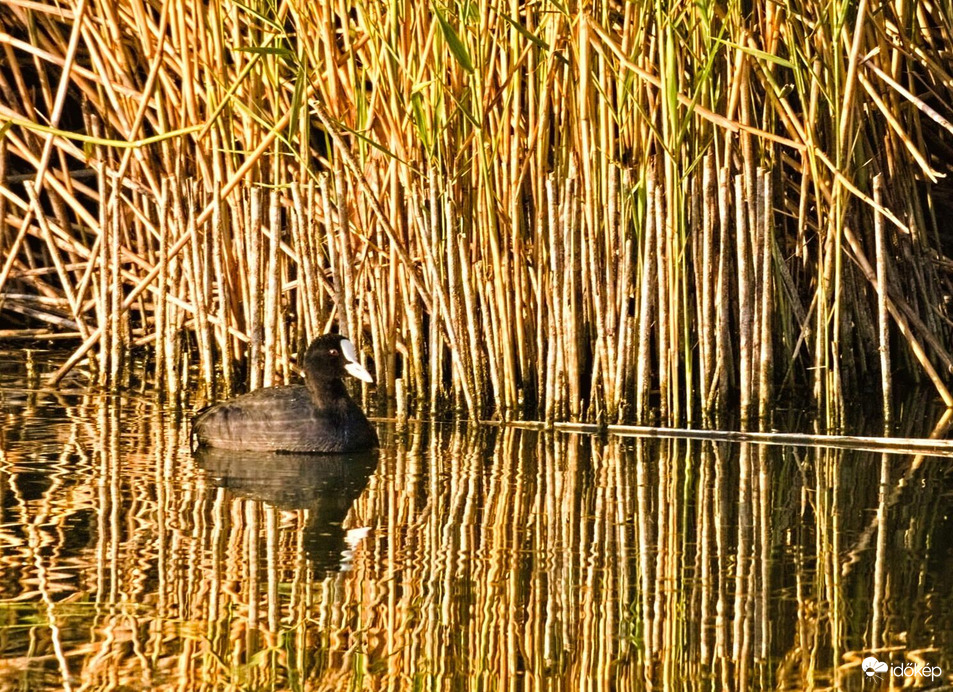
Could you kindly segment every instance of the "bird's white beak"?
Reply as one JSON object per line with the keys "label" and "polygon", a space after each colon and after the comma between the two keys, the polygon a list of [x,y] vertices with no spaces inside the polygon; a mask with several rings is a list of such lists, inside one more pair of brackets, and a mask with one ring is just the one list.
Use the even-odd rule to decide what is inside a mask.
{"label": "bird's white beak", "polygon": [[370,374],[358,361],[356,351],[354,345],[347,339],[342,339],[341,344],[342,353],[347,361],[345,365],[345,370],[351,375],[365,382],[370,383],[374,382],[373,378]]}

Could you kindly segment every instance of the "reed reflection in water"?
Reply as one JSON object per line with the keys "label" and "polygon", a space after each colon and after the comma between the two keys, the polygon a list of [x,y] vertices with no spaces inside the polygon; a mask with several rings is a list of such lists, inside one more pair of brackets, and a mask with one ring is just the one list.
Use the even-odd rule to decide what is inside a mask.
{"label": "reed reflection in water", "polygon": [[399,432],[382,423],[382,450],[366,457],[313,459],[292,455],[189,454],[186,425],[145,399],[13,390],[4,391],[0,478],[3,513],[0,570],[0,687],[26,689],[522,689],[867,689],[859,662],[873,652],[889,662],[927,662],[944,670],[940,683],[953,671],[953,600],[949,461],[850,451],[672,440],[627,440],[504,428],[413,424]]}

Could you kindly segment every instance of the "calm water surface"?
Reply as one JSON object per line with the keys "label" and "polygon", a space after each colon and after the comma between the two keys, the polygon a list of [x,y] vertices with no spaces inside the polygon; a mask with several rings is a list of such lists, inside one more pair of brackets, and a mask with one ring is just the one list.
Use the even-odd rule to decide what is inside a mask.
{"label": "calm water surface", "polygon": [[[189,453],[186,422],[160,407],[148,392],[109,396],[82,389],[42,390],[22,355],[5,351],[0,368],[0,690],[192,690],[503,689],[608,690],[885,689],[892,685],[949,685],[953,672],[953,466],[950,459],[853,451],[670,440],[639,440],[441,424],[380,425],[383,448],[370,456],[326,457]],[[872,654],[889,668],[868,679],[860,663]],[[906,664],[913,678],[896,677],[893,666]]]}

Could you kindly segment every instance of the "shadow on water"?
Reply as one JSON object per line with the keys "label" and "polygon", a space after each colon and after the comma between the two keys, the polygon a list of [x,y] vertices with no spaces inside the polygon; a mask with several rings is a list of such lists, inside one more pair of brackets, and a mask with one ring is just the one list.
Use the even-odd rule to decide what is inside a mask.
{"label": "shadow on water", "polygon": [[[194,458],[188,450],[187,424],[142,396],[37,391],[0,369],[0,689],[442,689],[473,688],[746,690],[751,689],[879,689],[891,683],[949,684],[953,666],[953,477],[949,459],[919,455],[692,440],[599,438],[579,434],[421,423],[398,430],[383,423],[380,453],[355,458],[209,453]],[[870,655],[889,665],[877,684],[865,675],[861,663]],[[892,675],[897,665],[920,675],[914,681]]]}

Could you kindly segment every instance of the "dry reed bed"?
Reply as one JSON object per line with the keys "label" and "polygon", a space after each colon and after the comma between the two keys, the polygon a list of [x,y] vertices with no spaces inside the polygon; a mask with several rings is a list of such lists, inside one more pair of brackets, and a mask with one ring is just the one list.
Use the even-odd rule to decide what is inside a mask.
{"label": "dry reed bed", "polygon": [[596,3],[583,9],[556,3],[429,6],[286,2],[275,5],[122,1],[113,7],[81,0],[64,9],[11,0],[0,11],[0,42],[6,59],[0,73],[0,308],[10,324],[3,336],[72,335],[83,343],[55,379],[91,355],[103,383],[118,383],[131,345],[154,345],[157,382],[176,399],[197,366],[200,383],[221,383],[222,393],[287,380],[306,340],[335,324],[373,355],[382,397],[423,411],[595,421],[685,421],[737,406],[743,416],[768,416],[776,390],[810,389],[827,423],[841,421],[845,396],[878,377],[889,394],[891,369],[931,382],[948,406],[952,357],[947,303],[953,265],[943,252],[935,192],[953,140],[948,114],[953,15],[944,3],[772,3],[743,15],[739,6]]}

